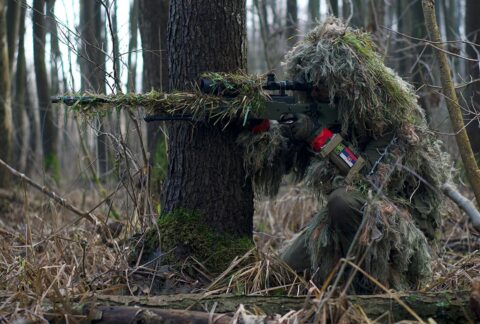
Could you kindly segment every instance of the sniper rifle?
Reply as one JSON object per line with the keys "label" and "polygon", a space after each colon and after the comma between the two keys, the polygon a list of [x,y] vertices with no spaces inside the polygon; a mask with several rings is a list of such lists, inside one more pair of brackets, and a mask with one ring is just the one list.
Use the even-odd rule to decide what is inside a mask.
{"label": "sniper rifle", "polygon": [[[295,116],[299,114],[307,114],[314,120],[320,121],[326,127],[333,125],[338,123],[337,118],[338,118],[336,110],[331,107],[328,102],[321,103],[317,102],[307,103],[300,103],[296,97],[287,94],[287,91],[296,91],[310,93],[316,89],[311,84],[288,80],[280,81],[276,81],[274,73],[269,73],[265,84],[261,87],[269,92],[269,99],[266,103],[266,107],[260,112],[247,116],[251,120],[262,120],[266,119],[280,121],[287,124],[289,120],[285,120],[285,116]],[[228,99],[236,97],[240,92],[236,89],[232,88],[226,89],[223,82],[204,78],[200,80],[199,87],[202,92],[206,94],[222,96]],[[160,114],[161,115],[151,115],[145,116],[144,120],[147,122],[171,120],[191,120],[192,116],[182,115],[178,115],[168,116]]]}
{"label": "sniper rifle", "polygon": [[[317,89],[310,84],[290,80],[280,81],[276,81],[275,74],[269,73],[267,77],[266,83],[262,86],[263,90],[269,91],[269,94],[265,109],[260,112],[248,115],[248,119],[253,120],[261,120],[265,119],[281,121],[283,123],[288,123],[289,121],[285,120],[285,116],[296,116],[299,114],[307,114],[314,120],[320,121],[323,127],[327,127],[338,123],[337,118],[337,111],[331,107],[328,102],[299,103],[297,97],[287,94],[287,91],[296,91],[309,93]],[[204,78],[200,80],[199,87],[202,92],[206,94],[222,96],[227,99],[236,97],[239,93],[236,89],[226,89],[224,83]],[[99,105],[111,102],[108,97],[86,96],[58,96],[51,98],[52,103],[63,103],[68,106],[72,106],[77,104],[84,105]],[[176,115],[160,114],[146,115],[143,119],[147,122],[160,121],[193,120],[192,116],[185,114]]]}

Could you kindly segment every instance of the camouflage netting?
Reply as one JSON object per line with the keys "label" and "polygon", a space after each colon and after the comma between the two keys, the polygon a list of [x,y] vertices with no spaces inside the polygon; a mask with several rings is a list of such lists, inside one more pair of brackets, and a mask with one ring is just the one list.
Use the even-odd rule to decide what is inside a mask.
{"label": "camouflage netting", "polygon": [[[366,198],[370,192],[369,204],[364,214],[367,219],[366,231],[362,234],[360,243],[369,248],[364,264],[365,270],[391,288],[404,289],[424,281],[431,274],[430,263],[432,250],[429,244],[435,241],[441,220],[441,195],[435,188],[449,179],[448,157],[441,152],[440,144],[428,128],[423,114],[411,85],[404,81],[384,64],[368,34],[345,26],[339,20],[331,18],[311,32],[287,54],[285,64],[290,79],[328,88],[332,107],[336,107],[341,121],[341,133],[360,151],[369,150],[361,145],[367,139],[383,143],[382,152],[388,147],[381,159],[373,160],[366,156],[367,164],[362,175],[347,184],[331,163],[317,156],[313,156],[303,178],[319,196],[327,194],[337,187],[344,186],[354,188]],[[292,161],[282,159],[285,154],[282,148],[289,148],[288,141],[277,129],[273,134],[241,138],[241,142],[248,147],[256,147],[246,151],[248,168],[253,174],[259,188],[272,187],[272,182],[280,181],[282,177],[276,174],[268,179],[271,169],[281,165],[280,172]],[[328,224],[325,210],[321,210],[307,231],[316,235],[306,241],[314,265],[319,265],[318,276],[323,281],[333,268],[326,260],[338,260],[338,239]],[[373,227],[381,231],[381,236],[373,239],[368,232]]]}
{"label": "camouflage netting", "polygon": [[248,75],[242,72],[234,73],[225,73],[207,72],[200,77],[211,80],[213,84],[209,93],[202,92],[198,84],[193,83],[188,92],[176,91],[169,93],[165,93],[154,90],[144,94],[129,93],[125,94],[121,93],[107,96],[87,93],[77,96],[77,101],[72,105],[72,109],[80,112],[84,116],[94,116],[107,112],[113,108],[122,109],[144,107],[148,114],[171,116],[191,116],[192,120],[201,121],[208,120],[214,124],[219,124],[225,127],[234,121],[241,121],[245,124],[249,116],[265,109],[265,101],[269,100],[268,95],[262,88],[266,76],[256,76]]}

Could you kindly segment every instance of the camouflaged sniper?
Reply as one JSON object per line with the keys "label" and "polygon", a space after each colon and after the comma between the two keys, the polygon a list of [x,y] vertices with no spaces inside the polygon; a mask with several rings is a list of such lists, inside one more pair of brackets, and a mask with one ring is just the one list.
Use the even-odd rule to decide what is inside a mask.
{"label": "camouflaged sniper", "polygon": [[[362,268],[387,286],[398,289],[408,289],[424,283],[431,275],[431,259],[441,223],[442,201],[438,187],[449,179],[449,157],[441,151],[439,142],[428,128],[423,111],[419,106],[412,86],[403,80],[384,64],[368,34],[346,26],[338,19],[329,19],[311,32],[286,55],[285,64],[289,78],[314,85],[327,85],[332,109],[336,110],[341,123],[337,132],[359,149],[368,142],[374,159],[369,157],[368,148],[362,147],[367,164],[361,174],[347,182],[336,167],[318,154],[312,156],[295,148],[295,144],[282,132],[281,127],[272,127],[270,131],[258,135],[244,134],[238,140],[245,148],[245,164],[255,182],[257,188],[271,194],[278,188],[284,174],[294,171],[300,180],[304,180],[322,200],[337,188],[351,188],[369,202],[363,212],[367,225],[361,235],[359,244],[365,253]],[[303,235],[303,241],[295,241],[306,250],[310,265],[317,275],[317,280],[321,282],[326,279],[339,259],[338,251],[342,237],[332,230],[324,208],[317,213]]]}

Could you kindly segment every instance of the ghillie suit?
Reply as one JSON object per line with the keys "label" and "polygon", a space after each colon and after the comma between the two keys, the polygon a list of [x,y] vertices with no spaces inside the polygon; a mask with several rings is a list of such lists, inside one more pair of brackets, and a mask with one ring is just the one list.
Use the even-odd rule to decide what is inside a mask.
{"label": "ghillie suit", "polygon": [[[247,169],[252,171],[253,179],[259,188],[277,188],[282,174],[293,169],[299,171],[301,177],[322,198],[330,194],[329,205],[342,198],[352,209],[343,216],[352,218],[347,226],[354,228],[353,234],[344,235],[332,225],[332,219],[328,217],[328,206],[319,211],[305,230],[293,244],[290,251],[298,261],[294,266],[299,270],[309,264],[321,283],[325,280],[348,248],[344,241],[350,242],[363,217],[365,224],[357,242],[359,256],[365,256],[361,267],[388,287],[399,289],[408,289],[422,284],[431,274],[432,246],[438,233],[441,220],[440,207],[442,201],[437,187],[447,180],[448,158],[441,152],[439,143],[428,129],[425,118],[412,87],[384,65],[368,34],[345,26],[338,19],[329,19],[312,31],[303,40],[287,54],[285,64],[290,78],[296,81],[311,83],[321,88],[327,87],[332,109],[337,109],[340,123],[337,130],[357,151],[362,153],[367,163],[360,173],[347,182],[332,163],[314,154],[305,170],[305,163],[297,165],[302,159],[292,160],[284,151],[293,145],[274,125],[269,132],[253,136],[240,137],[240,142],[246,146],[246,157]],[[365,282],[354,282],[354,286],[366,288]],[[302,253],[310,259],[308,263],[301,259]],[[357,275],[357,281],[366,280]],[[361,216],[355,220],[354,214]],[[346,199],[345,193],[351,193]]]}

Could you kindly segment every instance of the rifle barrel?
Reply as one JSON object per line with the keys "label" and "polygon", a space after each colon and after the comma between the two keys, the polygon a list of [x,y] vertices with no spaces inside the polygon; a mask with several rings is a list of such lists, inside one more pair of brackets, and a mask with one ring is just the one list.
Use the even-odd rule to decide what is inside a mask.
{"label": "rifle barrel", "polygon": [[78,103],[84,105],[91,104],[89,105],[106,103],[110,102],[110,100],[106,98],[101,97],[89,96],[54,96],[56,97],[51,97],[51,102],[54,103],[62,103],[68,106],[72,106]]}

